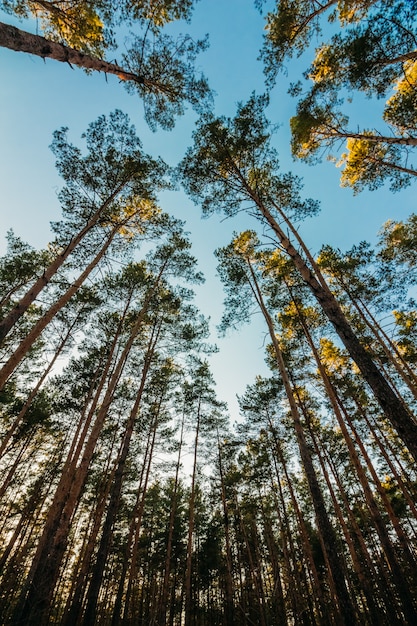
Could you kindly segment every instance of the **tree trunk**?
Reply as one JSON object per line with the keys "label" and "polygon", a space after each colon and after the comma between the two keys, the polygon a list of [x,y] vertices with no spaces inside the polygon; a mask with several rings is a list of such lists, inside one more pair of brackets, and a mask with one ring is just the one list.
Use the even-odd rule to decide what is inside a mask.
{"label": "tree trunk", "polygon": [[314,599],[320,614],[320,622],[323,626],[331,624],[329,614],[331,611],[330,607],[325,603],[326,592],[318,574],[314,559],[309,536],[304,517],[296,497],[288,471],[287,466],[282,450],[281,445],[276,435],[276,431],[270,419],[268,425],[274,441],[274,452],[273,456],[280,494],[283,505],[285,508],[285,500],[283,496],[277,464],[277,460],[282,467],[290,495],[291,502],[295,512],[301,536],[303,552],[305,553],[306,559],[312,578],[312,585],[315,595]]}
{"label": "tree trunk", "polygon": [[68,534],[72,518],[84,486],[96,445],[107,415],[116,388],[129,354],[143,321],[155,284],[148,294],[145,303],[137,317],[129,338],[125,345],[109,382],[106,392],[87,441],[79,465],[75,468],[72,462],[73,471],[67,472],[58,488],[54,501],[51,507],[43,533],[26,583],[23,588],[19,605],[16,610],[13,624],[17,625],[23,620],[27,626],[40,626],[48,616],[49,605],[67,543]]}
{"label": "tree trunk", "polygon": [[8,360],[0,371],[0,390],[2,389],[9,378],[46,327],[54,317],[70,300],[82,285],[104,256],[113,240],[120,226],[115,226],[111,231],[107,237],[104,244],[94,258],[75,281],[71,285],[67,290],[48,310],[38,321]]}
{"label": "tree trunk", "polygon": [[193,554],[192,547],[194,528],[194,515],[195,497],[196,483],[197,461],[197,457],[199,438],[200,423],[201,417],[201,399],[199,399],[196,417],[196,424],[194,444],[194,450],[191,485],[191,491],[189,503],[189,520],[188,527],[187,550],[186,568],[185,575],[185,626],[190,626],[193,622],[192,618],[193,614],[192,607],[192,556]]}
{"label": "tree trunk", "polygon": [[[372,358],[360,342],[344,314],[339,304],[327,285],[319,269],[315,263],[312,272],[305,261],[293,246],[290,240],[261,200],[243,179],[246,189],[256,204],[260,212],[277,236],[281,245],[293,262],[305,283],[310,289],[339,336],[362,375],[372,390],[383,411],[406,445],[417,462],[417,424],[401,400],[393,391],[375,364]],[[282,211],[281,213],[294,234],[296,230]],[[306,247],[298,234],[297,239],[305,251]]]}
{"label": "tree trunk", "polygon": [[253,269],[248,261],[248,266],[252,279],[251,286],[265,320],[274,349],[277,366],[283,382],[286,395],[289,403],[303,466],[305,471],[315,511],[318,527],[330,568],[330,573],[334,583],[339,611],[338,612],[338,624],[349,626],[357,622],[355,611],[346,584],[344,573],[344,564],[338,547],[339,541],[329,519],[326,509],[322,491],[316,473],[311,455],[305,438],[298,408],[293,393],[281,350],[276,336],[271,318],[267,310]]}
{"label": "tree trunk", "polygon": [[[417,620],[417,614],[414,608],[408,584],[399,564],[387,530],[381,516],[368,481],[346,426],[345,419],[352,431],[374,481],[376,487],[382,499],[402,545],[404,553],[413,569],[415,562],[411,554],[402,529],[399,524],[385,493],[382,488],[373,466],[362,442],[355,429],[350,417],[341,404],[338,395],[325,370],[311,336],[301,311],[295,299],[292,299],[298,311],[305,336],[311,349],[331,403],[349,452],[350,459],[356,471],[376,529],[391,569],[392,575],[397,587],[398,594],[402,601],[404,613],[410,621]],[[344,411],[344,419],[341,413],[340,408]]]}
{"label": "tree trunk", "polygon": [[[373,143],[382,143],[390,145],[394,145],[417,146],[417,137],[410,136],[408,137],[397,137],[377,135],[369,135],[361,133],[345,132],[330,127],[328,135],[330,137],[335,137],[343,139],[347,139],[351,138],[366,141]],[[409,171],[406,172],[417,175],[417,172]]]}
{"label": "tree trunk", "polygon": [[[149,449],[149,453],[146,465],[146,470],[143,487],[142,494],[137,512],[136,519],[136,524],[133,544],[131,552],[131,562],[125,599],[123,612],[122,623],[129,623],[128,618],[129,612],[134,604],[132,600],[133,588],[134,582],[137,575],[137,558],[139,547],[140,532],[145,505],[145,500],[148,487],[150,472],[153,460],[156,435],[156,429],[157,423],[155,420],[152,425],[151,437]],[[132,623],[141,623],[135,621],[135,614],[132,617]]]}
{"label": "tree trunk", "polygon": [[[114,200],[128,182],[128,180],[119,185],[107,200],[97,209],[84,227],[77,234],[72,237],[70,241],[64,249],[51,263],[44,271],[42,275],[36,281],[29,290],[20,300],[0,323],[0,344],[13,326],[27,310],[36,299],[39,294],[61,267],[73,251],[83,239],[97,223],[103,213]],[[1,38],[1,22],[0,24],[0,40]]]}
{"label": "tree trunk", "polygon": [[[87,595],[87,604],[82,623],[87,626],[96,622],[96,608],[101,585],[111,543],[113,527],[117,514],[120,501],[126,462],[130,447],[131,440],[141,401],[147,377],[159,337],[161,326],[161,321],[153,327],[146,353],[138,392],[127,422],[114,479],[101,538],[96,557],[95,565],[92,570],[91,578]],[[163,397],[161,396],[155,418],[157,420]]]}
{"label": "tree trunk", "polygon": [[67,332],[56,349],[52,358],[47,367],[30,393],[28,397],[15,420],[7,432],[0,445],[0,460],[3,455],[7,453],[7,445],[19,426],[22,422],[26,414],[43,383],[52,369],[55,363],[65,346],[78,320],[77,316],[69,328]]}
{"label": "tree trunk", "polygon": [[[176,464],[172,499],[168,527],[168,536],[163,580],[158,613],[158,626],[165,626],[167,614],[170,580],[172,551],[174,531],[175,516],[177,511],[178,503],[178,495],[179,475],[181,464],[182,449],[184,441],[185,411],[183,410],[181,422],[181,426],[179,442],[179,446]],[[228,624],[225,626],[232,626]]]}
{"label": "tree trunk", "polygon": [[415,400],[417,400],[417,377],[409,365],[404,359],[398,349],[377,321],[365,303],[359,298],[355,298],[352,294],[348,286],[342,278],[337,277],[338,282],[349,298],[350,301],[362,320],[371,331],[379,343],[388,359],[404,382],[408,387],[413,395]]}
{"label": "tree trunk", "polygon": [[[154,437],[152,437],[153,431],[149,430],[146,443],[144,457],[137,489],[136,501],[132,512],[128,535],[126,542],[123,558],[122,568],[112,615],[112,626],[118,626],[121,622],[121,616],[123,601],[123,597],[127,573],[131,559],[133,550],[132,543],[138,527],[140,528],[142,515],[144,498],[146,493],[147,479],[149,472],[152,455]],[[126,599],[125,608],[128,603]]]}
{"label": "tree trunk", "polygon": [[[111,472],[109,477],[101,486],[94,511],[93,522],[90,528],[88,528],[84,537],[84,545],[80,551],[79,566],[76,579],[68,593],[67,603],[59,626],[74,626],[79,623],[83,600],[88,577],[91,566],[91,562],[102,520],[107,504],[107,500],[116,468],[114,467]],[[107,476],[108,467],[103,474]]]}
{"label": "tree trunk", "polygon": [[115,63],[111,63],[65,45],[60,43],[49,40],[41,36],[32,34],[7,24],[0,22],[0,46],[19,52],[23,52],[35,55],[44,59],[47,58],[66,63],[71,67],[74,65],[84,69],[96,71],[114,75],[123,81],[130,81],[142,86],[151,91],[173,95],[166,86],[153,80],[148,80],[143,76],[126,70]]}
{"label": "tree trunk", "polygon": [[234,626],[234,587],[232,569],[232,556],[230,534],[230,529],[229,514],[226,493],[226,487],[224,477],[223,461],[222,457],[221,446],[219,438],[219,434],[217,431],[218,458],[220,478],[221,488],[221,497],[223,513],[225,538],[226,556],[226,569],[225,592],[225,607],[224,612],[225,622],[225,626]]}

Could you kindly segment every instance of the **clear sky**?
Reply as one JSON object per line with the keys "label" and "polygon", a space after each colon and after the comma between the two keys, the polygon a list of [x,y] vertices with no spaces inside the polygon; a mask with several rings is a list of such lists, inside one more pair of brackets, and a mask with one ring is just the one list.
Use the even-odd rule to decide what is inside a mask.
{"label": "clear sky", "polygon": [[[51,237],[49,222],[60,218],[60,207],[55,195],[61,184],[54,167],[54,158],[48,147],[54,130],[63,126],[69,127],[69,138],[79,146],[81,132],[100,115],[118,108],[128,113],[142,140],[145,151],[174,165],[180,160],[189,144],[195,118],[192,112],[179,119],[173,131],[151,133],[143,119],[143,108],[140,99],[128,95],[116,78],[97,74],[89,75],[61,63],[0,49],[0,252],[4,251],[4,234],[10,228],[36,248],[45,245]],[[417,208],[413,187],[394,195],[387,188],[354,196],[350,190],[340,188],[338,170],[329,161],[314,167],[292,162],[289,145],[289,119],[294,113],[295,103],[287,94],[288,83],[299,79],[308,62],[302,60],[289,63],[286,75],[279,80],[272,93],[268,115],[272,122],[281,124],[276,137],[283,172],[290,169],[303,177],[305,195],[321,200],[321,215],[305,222],[300,229],[308,245],[316,253],[325,242],[346,249],[364,239],[373,241],[380,226],[388,219],[403,219]],[[207,280],[198,293],[197,303],[203,313],[211,316],[214,336],[221,351],[211,359],[220,399],[228,401],[233,419],[237,418],[236,393],[241,394],[257,373],[265,374],[263,343],[265,338],[260,320],[220,341],[215,336],[215,326],[221,318],[223,294],[222,287],[216,275],[214,249],[230,242],[232,232],[249,227],[238,219],[223,221],[218,217],[202,220],[198,209],[179,191],[166,194],[160,199],[162,208],[185,220],[193,242],[193,251]],[[216,93],[215,104],[217,113],[233,116],[237,102],[246,100],[252,92],[262,93],[264,89],[262,63],[257,60],[262,43],[264,19],[255,9],[253,0],[200,0],[196,6],[191,24],[175,25],[176,30],[201,38],[209,32],[211,48],[199,57],[198,63]],[[372,119],[375,114],[376,102],[360,102],[356,110]],[[36,23],[19,23],[0,11],[0,19],[35,32]]]}

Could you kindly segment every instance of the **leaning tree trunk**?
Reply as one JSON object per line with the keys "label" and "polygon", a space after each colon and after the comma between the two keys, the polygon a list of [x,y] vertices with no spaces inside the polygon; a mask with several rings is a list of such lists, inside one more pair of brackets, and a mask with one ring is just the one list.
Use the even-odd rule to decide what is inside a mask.
{"label": "leaning tree trunk", "polygon": [[[128,179],[118,186],[114,192],[110,195],[92,215],[85,226],[77,233],[73,236],[67,245],[63,250],[50,264],[26,293],[0,323],[0,343],[36,299],[39,294],[50,281],[78,245],[97,223],[103,213],[114,200],[128,182]],[[0,24],[0,34],[1,32],[1,22]]]}
{"label": "leaning tree trunk", "polygon": [[356,615],[346,584],[344,573],[344,563],[339,548],[339,540],[331,524],[326,508],[323,495],[308,446],[305,438],[298,408],[295,400],[279,343],[276,337],[271,317],[266,307],[253,269],[249,261],[248,263],[249,271],[251,275],[251,287],[266,322],[274,350],[277,366],[281,376],[289,405],[302,461],[310,491],[316,516],[318,528],[330,570],[330,574],[333,580],[339,610],[337,616],[339,625],[348,626],[357,622]]}
{"label": "leaning tree trunk", "polygon": [[57,42],[52,41],[39,35],[29,33],[8,24],[0,22],[0,47],[5,47],[14,51],[32,54],[44,58],[50,58],[60,62],[67,63],[70,67],[75,66],[91,71],[96,71],[114,75],[121,80],[135,83],[150,91],[166,95],[172,98],[174,94],[167,86],[154,80],[148,79],[144,76],[127,70],[121,67],[116,63],[112,63]]}
{"label": "leaning tree trunk", "polygon": [[23,421],[26,414],[43,383],[46,379],[64,348],[65,347],[78,320],[78,315],[69,327],[65,335],[55,350],[53,357],[30,393],[19,413],[8,430],[0,445],[0,460],[7,451],[7,445]]}
{"label": "leaning tree trunk", "polygon": [[395,344],[390,338],[377,321],[366,304],[359,298],[354,297],[349,288],[341,277],[336,278],[341,287],[347,295],[350,301],[362,320],[371,331],[381,347],[387,358],[409,389],[416,401],[417,399],[417,377],[415,373],[403,357]]}
{"label": "leaning tree trunk", "polygon": [[[320,614],[320,623],[324,626],[328,626],[331,621],[328,614],[329,610],[326,604],[326,591],[325,586],[320,579],[314,560],[310,539],[303,514],[301,510],[294,491],[281,445],[277,437],[276,430],[269,416],[268,423],[269,430],[272,436],[274,445],[272,450],[272,454],[276,475],[276,479],[279,489],[281,501],[284,508],[285,517],[287,518],[287,513],[285,509],[285,499],[282,490],[278,468],[278,462],[282,467],[290,495],[290,500],[296,516],[301,538],[302,549],[305,555],[306,565],[310,573],[311,584],[315,603]],[[293,572],[292,576],[297,574]]]}
{"label": "leaning tree trunk", "polygon": [[[87,594],[87,603],[82,623],[87,626],[95,623],[97,603],[107,560],[111,544],[113,528],[119,506],[123,483],[126,462],[129,452],[131,439],[133,435],[134,428],[143,394],[147,377],[159,337],[161,326],[160,321],[152,330],[147,352],[145,358],[139,387],[134,404],[130,412],[120,451],[109,501],[95,563],[92,569],[91,578]],[[163,399],[162,395],[159,401],[159,409]],[[157,419],[158,409],[155,419]]]}
{"label": "leaning tree trunk", "polygon": [[[269,210],[243,177],[242,182],[245,186],[247,192],[255,203],[259,211],[278,238],[282,247],[291,259],[296,269],[319,303],[323,311],[331,323],[374,394],[383,411],[406,445],[417,462],[417,426],[416,422],[401,400],[394,392],[375,364],[372,358],[360,342],[337,301],[314,262],[311,270]],[[305,252],[307,248],[294,227],[282,211],[279,211]],[[312,255],[307,253],[310,260]]]}
{"label": "leaning tree trunk", "polygon": [[[303,331],[312,352],[335,415],[349,452],[349,456],[357,475],[365,497],[372,518],[391,570],[392,577],[396,584],[398,593],[402,603],[404,612],[408,620],[417,620],[417,614],[415,610],[407,581],[398,561],[387,530],[372,492],[370,485],[347,428],[346,421],[351,429],[372,477],[402,546],[404,554],[411,566],[411,572],[415,567],[415,561],[411,553],[403,531],[388,499],[381,485],[372,463],[361,440],[356,431],[350,417],[341,404],[336,391],[322,363],[301,310],[296,300],[291,294],[294,303],[298,312]],[[344,418],[340,411],[344,410]]]}
{"label": "leaning tree trunk", "polygon": [[120,226],[115,226],[107,237],[104,244],[94,258],[75,281],[71,285],[66,291],[46,312],[38,321],[16,349],[0,371],[0,390],[2,388],[31,348],[46,327],[63,307],[66,306],[72,297],[79,289],[104,256],[111,244]]}
{"label": "leaning tree trunk", "polygon": [[38,626],[47,620],[50,603],[67,543],[67,539],[73,515],[83,488],[98,439],[102,429],[119,380],[131,349],[143,322],[149,303],[151,295],[156,287],[155,282],[147,296],[130,334],[109,382],[105,395],[84,448],[80,463],[72,472],[68,472],[56,495],[30,572],[21,594],[21,601],[16,609],[13,624],[17,625],[23,622],[28,625]]}

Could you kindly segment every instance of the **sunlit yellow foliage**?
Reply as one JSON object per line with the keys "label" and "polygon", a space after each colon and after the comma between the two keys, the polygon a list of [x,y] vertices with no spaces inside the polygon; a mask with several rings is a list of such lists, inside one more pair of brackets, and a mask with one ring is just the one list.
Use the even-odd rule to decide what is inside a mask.
{"label": "sunlit yellow foliage", "polygon": [[249,257],[253,256],[254,251],[255,247],[259,242],[258,238],[255,232],[250,230],[241,232],[239,235],[237,235],[233,241],[233,247],[236,252],[241,255],[245,257]]}
{"label": "sunlit yellow foliage", "polygon": [[301,314],[305,320],[308,320],[308,324],[310,327],[312,323],[318,321],[317,311],[312,307],[304,307],[300,305],[296,305],[292,300],[277,316],[281,326],[284,331],[284,337],[289,340],[294,338],[301,332],[301,326],[299,320]]}
{"label": "sunlit yellow foliage", "polygon": [[295,327],[294,322],[298,317],[298,312],[293,302],[291,302],[282,312],[278,313],[277,318],[283,330],[283,338],[287,340],[294,339],[297,335],[297,330]]}
{"label": "sunlit yellow foliage", "polygon": [[136,8],[138,14],[145,19],[151,21],[153,25],[159,28],[176,19],[187,18],[190,6],[190,0],[175,1],[171,0],[133,0],[132,4],[134,8]]}
{"label": "sunlit yellow foliage", "polygon": [[29,7],[33,15],[40,20],[41,27],[47,37],[53,40],[63,42],[70,46],[81,50],[92,51],[99,54],[104,48],[104,27],[103,23],[98,15],[88,3],[84,2],[67,3],[63,2],[60,3],[44,1],[30,2]]}
{"label": "sunlit yellow foliage", "polygon": [[339,0],[338,5],[339,16],[340,22],[343,25],[347,23],[357,22],[361,20],[366,14],[370,6],[374,5],[375,0]]}
{"label": "sunlit yellow foliage", "polygon": [[382,143],[361,139],[349,138],[346,143],[347,152],[344,152],[337,164],[338,167],[345,165],[341,175],[341,186],[354,188],[363,180],[367,177],[369,168],[374,168],[377,163],[383,161],[386,154],[387,149]]}
{"label": "sunlit yellow foliage", "polygon": [[402,327],[406,331],[417,329],[417,311],[402,312],[394,309],[393,313],[395,320],[396,324]]}
{"label": "sunlit yellow foliage", "polygon": [[318,83],[327,80],[331,80],[335,78],[339,70],[339,64],[336,60],[330,45],[324,45],[316,51],[316,56],[313,62],[311,71],[309,74],[310,79]]}
{"label": "sunlit yellow foliage", "polygon": [[149,4],[149,8],[144,15],[145,19],[149,19],[151,21],[157,26],[162,26],[170,21],[171,19],[167,10],[162,6],[160,2],[152,2],[152,0]]}
{"label": "sunlit yellow foliage", "polygon": [[160,213],[161,209],[156,205],[154,201],[147,199],[133,197],[117,208],[107,221],[103,224],[104,226],[121,224],[117,232],[127,239],[132,239],[136,234],[140,234],[144,232],[146,228],[146,224]]}
{"label": "sunlit yellow foliage", "polygon": [[285,256],[281,250],[277,248],[278,249],[273,250],[261,255],[260,260],[260,266],[263,272],[268,275],[278,277],[284,275],[289,278],[289,272],[292,265],[291,261]]}
{"label": "sunlit yellow foliage", "polygon": [[335,345],[332,341],[326,338],[322,338],[320,341],[320,357],[321,361],[328,372],[339,372],[341,373],[350,367],[349,359],[343,354],[342,350]]}
{"label": "sunlit yellow foliage", "polygon": [[391,259],[395,257],[395,253],[397,249],[400,250],[405,246],[409,246],[409,232],[411,231],[410,224],[407,224],[401,221],[387,220],[384,224],[381,233],[384,246],[384,257]]}
{"label": "sunlit yellow foliage", "polygon": [[249,185],[252,189],[263,188],[263,189],[268,186],[269,178],[268,172],[266,168],[258,168],[254,167],[249,169],[247,173],[247,178]]}
{"label": "sunlit yellow foliage", "polygon": [[[394,85],[394,90],[400,93],[415,92],[417,81],[417,60],[408,61],[408,62],[404,64],[404,77],[398,80],[395,86]],[[390,100],[395,97],[394,95]]]}
{"label": "sunlit yellow foliage", "polygon": [[402,130],[413,129],[414,131],[417,123],[417,59],[404,64],[404,76],[397,81],[394,87],[396,93],[390,97],[386,104],[386,108],[384,114],[384,119]]}

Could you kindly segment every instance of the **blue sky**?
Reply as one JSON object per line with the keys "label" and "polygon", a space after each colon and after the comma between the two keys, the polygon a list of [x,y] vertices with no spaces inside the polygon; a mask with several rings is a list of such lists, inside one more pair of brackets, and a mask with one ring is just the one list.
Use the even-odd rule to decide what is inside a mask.
{"label": "blue sky", "polygon": [[[128,95],[116,78],[97,74],[87,75],[80,70],[50,60],[46,61],[0,48],[0,251],[4,252],[4,234],[10,228],[35,247],[45,246],[51,236],[48,222],[59,218],[60,212],[56,194],[62,184],[54,168],[54,157],[48,148],[54,129],[68,126],[72,143],[79,144],[81,132],[97,117],[118,108],[128,113],[142,140],[145,151],[155,156],[159,155],[172,165],[180,160],[189,144],[195,118],[192,112],[179,119],[173,131],[151,133],[143,119],[143,108],[140,99]],[[289,119],[294,113],[295,103],[286,93],[289,82],[295,82],[308,63],[302,59],[288,64],[286,76],[281,77],[272,93],[268,114],[272,122],[281,124],[275,139],[283,171],[291,170],[303,177],[305,195],[321,200],[321,215],[300,225],[300,231],[314,253],[326,242],[345,249],[364,239],[374,241],[378,230],[387,219],[403,219],[416,209],[415,194],[412,187],[399,194],[392,194],[387,188],[354,196],[350,190],[339,188],[339,171],[327,160],[315,168],[292,161],[289,145]],[[262,42],[264,18],[255,10],[253,0],[201,0],[196,5],[191,24],[175,25],[179,32],[189,32],[197,39],[210,34],[210,49],[200,56],[198,63],[216,93],[215,104],[217,113],[233,116],[237,102],[246,100],[253,91],[264,92],[262,65],[257,59]],[[161,200],[162,208],[185,220],[193,242],[193,251],[207,280],[198,293],[197,303],[203,313],[211,316],[213,329],[220,320],[223,296],[222,286],[216,276],[214,249],[229,242],[233,231],[248,227],[237,219],[222,221],[220,216],[202,220],[199,211],[182,192],[165,193]],[[241,394],[257,373],[265,374],[263,342],[265,333],[259,319],[252,324],[220,341],[215,337],[221,351],[211,359],[219,396],[229,403],[233,420],[237,415],[235,393]],[[353,110],[371,123],[380,104],[362,100]],[[0,12],[1,20],[35,32],[36,23],[19,23]]]}

